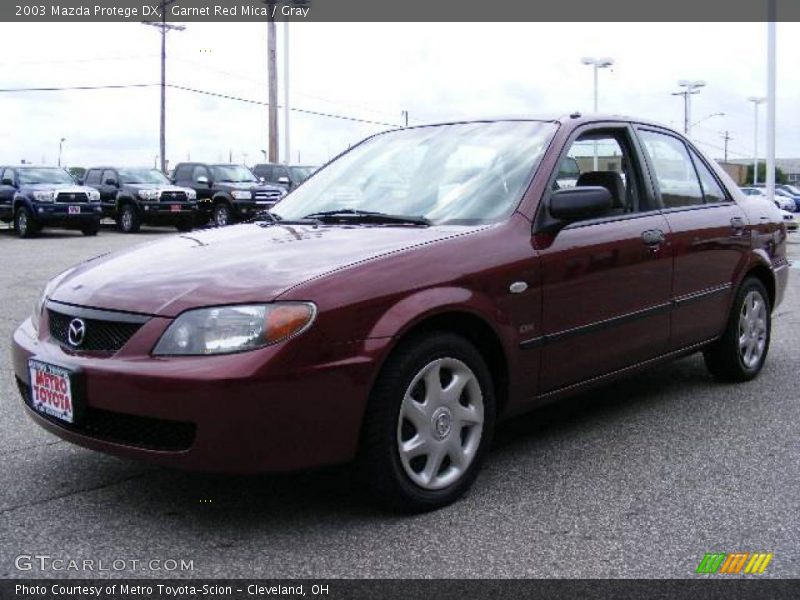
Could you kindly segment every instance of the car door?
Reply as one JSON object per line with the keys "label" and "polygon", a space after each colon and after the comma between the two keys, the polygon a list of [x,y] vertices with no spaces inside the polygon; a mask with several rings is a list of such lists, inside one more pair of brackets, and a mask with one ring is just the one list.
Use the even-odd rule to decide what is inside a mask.
{"label": "car door", "polygon": [[12,168],[0,169],[0,218],[7,219],[13,218],[13,199],[16,192],[16,188],[14,184],[15,180],[15,174]]}
{"label": "car door", "polygon": [[[570,223],[544,236],[547,241],[539,246],[542,273],[542,320],[540,341],[543,345],[539,393],[543,395],[666,353],[669,337],[672,261],[666,242],[667,221],[652,201],[652,195],[641,164],[640,152],[631,128],[626,124],[584,128],[574,134],[557,164],[569,158],[574,159],[581,171],[574,183],[578,186],[599,184],[608,188],[615,187],[613,210],[603,217]],[[570,186],[560,186],[555,173],[551,187],[557,189]]]}
{"label": "car door", "polygon": [[682,139],[664,130],[640,127],[638,133],[651,173],[655,191],[663,207],[663,213],[669,224],[668,238],[674,259],[672,298],[675,306],[671,327],[671,348],[676,349],[706,341],[720,334],[725,327],[737,272],[746,261],[751,242],[752,229],[744,212],[733,200],[707,161]]}
{"label": "car door", "polygon": [[[198,200],[209,200],[214,196],[213,183],[210,171],[205,165],[195,165],[192,170],[192,181],[190,186],[196,190]],[[205,182],[201,181],[201,178],[205,178]]]}

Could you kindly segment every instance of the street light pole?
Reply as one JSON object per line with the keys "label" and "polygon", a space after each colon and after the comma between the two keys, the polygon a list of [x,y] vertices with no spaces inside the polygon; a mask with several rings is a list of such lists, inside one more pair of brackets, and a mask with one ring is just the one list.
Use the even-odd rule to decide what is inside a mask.
{"label": "street light pole", "polygon": [[758,184],[758,145],[759,105],[766,102],[766,97],[760,97],[752,96],[746,99],[750,102],[753,102],[754,106],[754,148],[753,171],[753,185]]}
{"label": "street light pole", "polygon": [[691,120],[691,95],[699,94],[700,89],[706,85],[706,82],[702,80],[688,81],[690,80],[680,80],[678,83],[679,86],[684,88],[684,91],[674,93],[671,95],[679,96],[683,96],[684,100],[684,133],[687,137],[691,137],[691,129],[692,125]]}
{"label": "street light pole", "polygon": [[767,153],[766,176],[766,188],[768,200],[772,203],[774,202],[775,181],[775,138],[776,116],[776,0],[768,0],[768,31],[767,72],[768,76],[767,105]]}
{"label": "street light pole", "polygon": [[166,24],[166,9],[169,5],[173,4],[178,0],[162,0],[160,4],[161,18],[161,22],[152,22],[148,21],[142,22],[142,24],[156,27],[160,29],[161,35],[161,57],[160,108],[160,153],[161,171],[167,173],[166,150],[166,40],[166,35],[168,31],[184,31],[186,26]]}
{"label": "street light pole", "polygon": [[[592,66],[593,70],[593,112],[598,113],[598,71],[601,69],[608,68],[614,65],[614,60],[610,58],[601,58],[585,57],[580,60],[583,65]],[[593,170],[598,171],[598,160],[597,143],[594,141],[593,158]]]}
{"label": "street light pole", "polygon": [[62,167],[62,152],[63,142],[67,140],[66,139],[65,137],[61,137],[59,142],[58,161],[58,167]]}

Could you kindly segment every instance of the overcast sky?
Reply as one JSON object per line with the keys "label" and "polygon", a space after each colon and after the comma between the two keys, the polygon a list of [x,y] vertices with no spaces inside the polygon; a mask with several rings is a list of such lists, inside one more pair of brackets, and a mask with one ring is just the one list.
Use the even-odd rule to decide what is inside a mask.
{"label": "overcast sky", "polygon": [[[295,107],[399,125],[402,110],[409,110],[412,124],[486,115],[590,112],[592,105],[592,72],[579,62],[582,56],[610,56],[617,62],[613,69],[600,72],[600,111],[644,117],[682,128],[683,100],[673,95],[679,79],[705,79],[708,85],[693,100],[693,122],[718,111],[726,114],[705,120],[694,129],[695,140],[714,157],[722,157],[722,131],[730,131],[730,158],[750,158],[753,152],[753,106],[745,98],[766,92],[766,24],[338,24],[304,23],[290,25],[290,103]],[[65,137],[64,164],[83,166],[99,163],[151,166],[158,151],[158,86],[140,89],[11,93],[0,93],[0,163],[23,160],[56,164],[59,138]],[[136,24],[0,24],[0,88],[155,83],[159,82],[159,31]],[[191,24],[168,38],[168,81],[179,85],[266,102],[266,24]],[[173,163],[185,159],[216,161],[259,162],[267,145],[267,107],[177,90],[168,90],[167,158]],[[800,157],[800,81],[796,57],[800,55],[800,24],[778,24],[777,156]],[[291,113],[291,162],[319,163],[384,126]],[[764,156],[766,111],[762,105],[760,151]],[[283,44],[278,40],[279,64]]]}

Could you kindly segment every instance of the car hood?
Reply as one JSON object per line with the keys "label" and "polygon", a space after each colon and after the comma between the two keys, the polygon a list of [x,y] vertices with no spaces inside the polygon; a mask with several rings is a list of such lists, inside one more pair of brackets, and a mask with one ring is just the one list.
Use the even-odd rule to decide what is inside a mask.
{"label": "car hood", "polygon": [[55,301],[90,307],[172,317],[187,309],[213,305],[271,301],[289,289],[303,282],[358,263],[419,245],[430,243],[479,229],[465,226],[400,227],[364,226],[334,226],[245,224],[182,235],[96,258],[80,265],[62,279],[49,297]]}
{"label": "car hood", "polygon": [[255,183],[239,182],[219,182],[218,187],[222,189],[235,190],[260,191],[284,191],[283,187],[276,185],[271,185]]}
{"label": "car hood", "polygon": [[24,193],[31,193],[35,191],[54,191],[57,193],[87,193],[97,191],[93,188],[67,183],[40,183],[38,184],[24,184],[20,186],[20,190]]}
{"label": "car hood", "polygon": [[161,192],[184,192],[188,189],[186,188],[169,184],[141,183],[133,183],[131,184],[122,184],[127,188],[134,190],[153,190]]}

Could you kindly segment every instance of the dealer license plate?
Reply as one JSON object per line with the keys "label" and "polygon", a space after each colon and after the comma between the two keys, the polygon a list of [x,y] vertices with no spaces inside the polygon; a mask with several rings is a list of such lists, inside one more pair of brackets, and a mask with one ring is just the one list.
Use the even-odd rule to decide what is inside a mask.
{"label": "dealer license plate", "polygon": [[180,212],[181,210],[181,206],[179,205],[171,205],[170,208],[171,212]]}
{"label": "dealer license plate", "polygon": [[33,408],[40,413],[54,417],[68,423],[74,423],[73,393],[71,371],[66,368],[32,359],[28,361],[31,385],[31,403]]}
{"label": "dealer license plate", "polygon": [[69,206],[68,209],[68,214],[72,215],[73,214],[80,214],[81,212],[81,207],[79,206]]}

